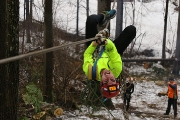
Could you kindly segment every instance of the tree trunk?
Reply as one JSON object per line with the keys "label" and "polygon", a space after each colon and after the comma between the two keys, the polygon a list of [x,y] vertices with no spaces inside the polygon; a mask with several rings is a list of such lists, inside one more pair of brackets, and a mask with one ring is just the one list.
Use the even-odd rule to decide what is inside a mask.
{"label": "tree trunk", "polygon": [[77,0],[77,12],[76,25],[76,37],[80,36],[79,35],[79,0]]}
{"label": "tree trunk", "polygon": [[[6,28],[5,14],[6,8],[6,0],[0,0],[0,17],[1,15],[0,24],[0,39],[1,37],[0,44],[0,59],[2,59],[6,58],[6,32],[5,34]],[[6,70],[7,72],[5,64],[0,64],[0,118],[6,119],[5,118],[6,114],[4,110],[6,107],[5,105],[4,107],[4,103],[6,100],[5,98],[6,94],[6,90],[5,92],[6,86],[5,87],[6,83],[5,85],[6,80],[5,82],[6,78]]]}
{"label": "tree trunk", "polygon": [[[44,82],[45,80],[44,89],[44,100],[48,102],[53,102],[52,86],[53,86],[52,82],[53,70],[53,52],[50,52],[45,54],[45,77]],[[52,27],[52,0],[45,0],[45,9],[44,16],[45,32],[44,34],[45,38],[45,48],[49,48],[53,46]]]}
{"label": "tree trunk", "polygon": [[[6,41],[5,43],[6,36],[6,32],[5,34],[6,28],[5,24],[6,26],[5,16],[5,10],[6,6],[5,8],[6,2],[6,0],[1,0],[0,3],[0,17],[1,15],[0,24],[0,39],[1,37],[0,44],[0,59],[1,59],[5,58],[6,54],[6,50],[5,52],[6,48],[5,45]],[[2,69],[3,64],[2,66],[0,63],[1,67],[0,65],[0,70],[3,70],[1,71],[0,72],[0,76],[5,74],[2,73],[6,72]]]}
{"label": "tree trunk", "polygon": [[87,18],[89,15],[89,0],[86,0],[86,8],[87,6],[86,13]]}
{"label": "tree trunk", "polygon": [[[18,95],[19,75],[19,61],[15,61],[8,63],[4,66],[5,65],[0,65],[1,66],[4,68],[5,68],[3,73],[4,73],[3,77],[0,77],[0,89],[1,87],[0,94],[1,103],[0,106],[0,116],[1,120],[17,120],[18,102]],[[2,52],[4,52],[7,54],[4,56],[1,53],[1,56],[5,57],[10,57],[18,55],[19,47],[19,30],[18,26],[19,18],[19,0],[1,0],[1,7],[0,9],[3,11],[0,11],[1,15],[2,15],[3,19],[1,19],[1,23],[4,23],[5,28],[1,26],[1,30],[2,29],[6,31],[6,34],[1,34],[3,39],[4,40],[1,41],[6,42],[2,44],[6,44],[5,47],[0,48],[0,49],[5,48]],[[4,16],[3,12],[6,13],[6,16]],[[1,71],[3,71],[2,67],[0,70]]]}
{"label": "tree trunk", "polygon": [[[103,11],[107,11],[111,10],[111,0],[98,0],[98,13],[96,14],[99,14]],[[105,29],[100,27],[99,26],[99,30]],[[108,29],[110,29],[110,25],[109,23]]]}
{"label": "tree trunk", "polygon": [[26,0],[26,31],[27,43],[31,43],[30,36],[30,19],[29,6],[29,0]]}
{"label": "tree trunk", "polygon": [[98,13],[101,13],[103,11],[107,11],[111,10],[111,0],[98,0]]}
{"label": "tree trunk", "polygon": [[[177,38],[176,45],[175,57],[178,58],[178,61],[175,61],[173,68],[172,74],[173,73],[175,75],[180,75],[180,60],[179,62],[180,58],[180,46],[179,48],[180,44],[180,7],[179,9],[178,22],[177,34]],[[179,1],[179,8],[180,6],[180,0]]]}
{"label": "tree trunk", "polygon": [[117,38],[122,31],[123,27],[123,0],[117,0],[117,12],[118,14],[116,16],[116,33],[115,35]]}
{"label": "tree trunk", "polygon": [[[164,20],[164,30],[163,39],[162,52],[162,57],[163,59],[166,58],[165,52],[166,40],[167,24],[168,12],[168,6],[169,0],[166,0],[166,8]],[[164,67],[164,62],[162,62],[161,63]]]}

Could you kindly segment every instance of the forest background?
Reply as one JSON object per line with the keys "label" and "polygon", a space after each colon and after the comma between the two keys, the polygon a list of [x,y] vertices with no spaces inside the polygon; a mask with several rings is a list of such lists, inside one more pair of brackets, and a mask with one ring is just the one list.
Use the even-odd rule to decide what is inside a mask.
{"label": "forest background", "polygon": [[[46,111],[41,106],[51,105],[55,107],[60,106],[65,110],[69,110],[73,108],[78,104],[82,104],[78,98],[85,85],[83,84],[86,79],[81,69],[82,61],[82,55],[85,47],[82,43],[81,45],[72,45],[50,53],[33,56],[34,55],[29,56],[18,61],[13,61],[6,63],[0,64],[0,74],[1,102],[1,120],[5,119],[32,118],[37,113]],[[107,3],[112,1],[97,1],[95,0],[89,1],[89,14],[86,13],[86,1],[79,1],[80,5],[79,10],[79,17],[77,17],[77,11],[78,1],[53,1],[53,5],[50,1],[37,1],[29,0],[29,10],[28,5],[23,3],[26,1],[18,1],[2,0],[0,12],[2,17],[1,22],[1,36],[2,40],[0,45],[0,58],[2,59],[43,50],[43,49],[78,41],[84,39],[85,17],[80,16],[81,15],[95,14],[103,9],[110,9],[111,7],[109,3]],[[123,27],[127,26],[129,24],[134,24],[137,28],[137,37],[132,45],[128,49],[124,59],[144,59],[149,58],[153,59],[162,57],[162,50],[164,35],[164,20],[167,1],[155,0],[138,1],[124,2]],[[172,72],[174,64],[178,65],[178,61],[169,60],[162,68],[158,61],[156,60],[149,62],[148,60],[140,61],[126,62],[124,66],[128,71],[128,75],[136,77],[141,80],[144,76],[149,80],[160,81],[165,81]],[[165,47],[166,58],[175,58],[177,52],[175,52],[178,38],[178,1],[170,1],[169,8],[166,37],[166,49]],[[110,28],[112,37],[115,37],[115,31],[116,17],[111,22],[111,28]],[[100,6],[99,2],[103,2],[108,6],[101,8],[95,6]],[[147,62],[149,66],[148,69],[144,69],[142,65],[146,65]],[[77,25],[77,21],[82,22],[82,24]],[[54,14],[47,14],[51,12]],[[19,7],[19,2],[20,2],[20,10]],[[24,4],[26,7],[24,10]],[[48,103],[54,103],[53,105]],[[31,7],[31,2],[33,3]]]}

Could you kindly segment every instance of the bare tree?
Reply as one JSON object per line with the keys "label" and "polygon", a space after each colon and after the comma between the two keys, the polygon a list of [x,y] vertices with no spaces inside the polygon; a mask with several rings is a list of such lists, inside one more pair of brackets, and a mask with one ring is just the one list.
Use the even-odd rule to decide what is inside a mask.
{"label": "bare tree", "polygon": [[111,0],[98,0],[98,13],[102,13],[100,12],[107,10],[105,11],[109,11],[111,8]]}
{"label": "bare tree", "polygon": [[121,33],[123,28],[123,0],[117,0],[117,13],[118,13],[116,17],[116,32],[115,36],[118,37],[119,33]]}
{"label": "bare tree", "polygon": [[[111,10],[111,0],[98,0],[98,14],[102,12],[103,11],[107,11]],[[110,30],[110,23],[108,27]],[[99,28],[99,30],[103,29],[104,28]]]}
{"label": "bare tree", "polygon": [[[0,24],[0,39],[1,37],[0,44],[0,59],[2,59],[6,57],[6,46],[5,48],[6,42],[6,35],[5,30],[6,32],[6,28],[5,24],[6,24],[5,18],[6,4],[6,0],[1,0],[0,3],[0,17],[1,15]],[[5,84],[6,74],[6,65],[4,64],[0,64],[0,100],[1,98],[0,105],[0,118],[2,117],[3,119],[3,115],[5,118],[6,114],[7,113],[3,113],[6,112],[3,110],[7,107],[5,106],[4,105],[5,100],[6,102],[5,95],[6,95],[5,90],[6,89],[4,85]]]}
{"label": "bare tree", "polygon": [[[44,87],[44,91],[45,97],[44,95],[44,100],[48,102],[53,102],[52,85],[53,68],[53,52],[50,52],[45,54],[45,69],[44,67],[45,71]],[[45,7],[44,16],[44,20],[45,34],[44,32],[45,37],[44,40],[45,38],[44,45],[45,43],[45,48],[49,48],[53,46],[53,42],[52,21],[52,0],[45,0]]]}
{"label": "bare tree", "polygon": [[179,71],[180,73],[180,60],[179,62],[180,58],[180,46],[179,48],[180,44],[180,0],[179,1],[179,9],[178,22],[177,34],[177,38],[176,45],[175,57],[178,58],[178,61],[175,62],[173,69],[173,74],[178,75],[180,74]]}
{"label": "bare tree", "polygon": [[[1,37],[0,44],[0,59],[1,59],[5,58],[6,54],[5,49],[6,49],[5,45],[6,41],[5,43],[6,37],[6,32],[5,34],[6,28],[5,23],[6,25],[5,17],[5,13],[6,9],[5,11],[6,6],[5,8],[6,2],[6,0],[1,0],[0,3],[0,15],[2,19],[0,21],[0,39]],[[6,71],[4,67],[2,66],[5,66],[0,64],[0,75],[1,77],[0,78],[4,78],[2,76],[6,75],[3,73]],[[1,82],[0,82],[1,85],[3,83]]]}
{"label": "bare tree", "polygon": [[[166,0],[166,8],[164,20],[164,30],[163,39],[162,52],[162,57],[163,59],[166,58],[165,53],[166,39],[167,25],[168,9],[169,0]],[[160,63],[164,66],[164,62]]]}
{"label": "bare tree", "polygon": [[31,43],[30,36],[30,13],[29,4],[29,0],[25,0],[26,4],[26,31],[27,43]]}
{"label": "bare tree", "polygon": [[86,5],[87,7],[86,12],[88,18],[89,15],[89,0],[86,0]]}
{"label": "bare tree", "polygon": [[[18,102],[18,95],[19,75],[19,61],[14,61],[6,64],[0,65],[0,100],[1,98],[0,107],[0,116],[1,120],[17,120]],[[19,37],[18,32],[19,34],[19,28],[18,24],[19,20],[19,0],[2,0],[0,1],[0,5],[1,21],[1,28],[0,28],[2,33],[0,34],[1,38],[1,42],[2,44],[0,50],[1,50],[0,55],[1,59],[2,58],[10,57],[18,55],[19,47]]]}

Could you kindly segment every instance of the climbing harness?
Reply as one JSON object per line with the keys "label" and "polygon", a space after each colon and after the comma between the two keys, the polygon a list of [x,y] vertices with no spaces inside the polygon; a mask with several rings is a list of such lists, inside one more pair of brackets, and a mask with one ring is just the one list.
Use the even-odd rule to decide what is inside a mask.
{"label": "climbing harness", "polygon": [[[97,65],[98,61],[101,57],[105,49],[105,46],[103,45],[99,45],[95,51],[93,55],[93,56],[95,60],[94,64],[92,65],[94,66],[89,65],[88,68],[89,66],[88,71],[88,79],[91,80],[98,80],[98,67]],[[103,102],[107,101],[106,100],[111,98],[117,96],[120,91],[119,83],[117,83],[112,85],[102,84],[101,82],[100,86],[101,92],[104,97],[104,98]]]}
{"label": "climbing harness", "polygon": [[105,49],[105,46],[103,45],[99,46],[98,46],[94,52],[93,54],[93,58],[95,61],[93,66],[91,65],[88,66],[88,80],[98,80],[98,70],[97,63],[98,61],[101,57]]}
{"label": "climbing harness", "polygon": [[98,72],[97,67],[97,63],[98,61],[101,57],[105,49],[105,46],[102,46],[102,48],[99,54],[95,60],[94,64],[92,68],[92,78],[93,80],[97,80],[98,75],[97,77],[97,70]]}

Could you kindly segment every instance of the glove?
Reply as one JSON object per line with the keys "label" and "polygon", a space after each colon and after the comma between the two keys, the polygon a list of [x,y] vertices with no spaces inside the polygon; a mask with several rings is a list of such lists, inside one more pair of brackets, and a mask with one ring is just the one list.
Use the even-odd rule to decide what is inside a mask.
{"label": "glove", "polygon": [[108,29],[106,29],[108,28],[104,29],[98,32],[100,33],[97,34],[102,34],[104,36],[102,37],[109,38],[110,34]]}
{"label": "glove", "polygon": [[102,38],[100,39],[101,41],[100,45],[105,45],[106,43],[106,38]]}
{"label": "glove", "polygon": [[97,33],[95,37],[100,38],[104,37],[103,36],[103,34],[99,33],[98,34]]}
{"label": "glove", "polygon": [[95,37],[99,38],[97,40],[96,38],[96,43],[99,45],[104,45],[106,43],[106,39],[103,35],[98,33],[98,35],[97,33]]}

